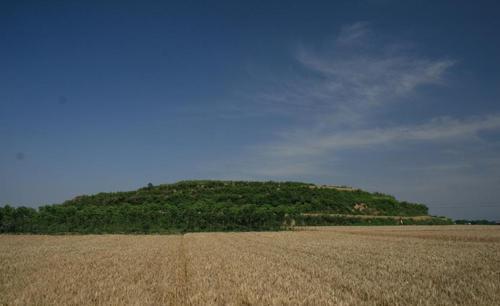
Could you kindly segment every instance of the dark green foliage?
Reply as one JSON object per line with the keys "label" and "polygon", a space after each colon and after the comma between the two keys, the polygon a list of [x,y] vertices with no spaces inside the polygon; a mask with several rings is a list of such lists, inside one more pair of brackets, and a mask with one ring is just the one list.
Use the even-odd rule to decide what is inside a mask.
{"label": "dark green foliage", "polygon": [[[229,231],[276,230],[295,220],[305,224],[315,225],[316,223],[353,224],[354,220],[330,220],[331,216],[325,216],[323,221],[303,216],[303,213],[404,216],[427,215],[427,206],[397,201],[394,197],[379,193],[371,193],[359,190],[346,191],[333,188],[320,188],[311,184],[292,182],[197,181],[183,181],[173,184],[154,186],[150,184],[146,187],[135,191],[108,193],[101,193],[89,196],[80,196],[58,205],[41,206],[38,210],[23,207],[15,208],[7,206],[0,208],[0,232],[63,233],[67,232],[82,233],[162,233],[194,231]],[[356,209],[355,204],[363,204],[363,209]]]}
{"label": "dark green foliage", "polygon": [[[90,196],[81,196],[66,202],[62,205],[110,205],[126,203],[130,204],[165,203],[176,206],[190,205],[194,203],[219,203],[239,206],[243,204],[268,205],[275,207],[281,205],[292,206],[303,212],[324,212],[354,214],[405,215],[405,216],[420,215],[426,215],[428,211],[425,205],[397,201],[394,197],[378,193],[371,193],[359,190],[353,191],[341,191],[331,188],[316,188],[311,184],[291,182],[274,182],[210,181],[183,181],[175,184],[152,186],[129,192],[101,193]],[[368,211],[356,211],[353,206],[358,203],[365,203]]]}
{"label": "dark green foliage", "polygon": [[37,215],[37,211],[32,208],[22,207],[14,208],[8,205],[0,208],[0,232],[31,232],[33,229],[34,220]]}

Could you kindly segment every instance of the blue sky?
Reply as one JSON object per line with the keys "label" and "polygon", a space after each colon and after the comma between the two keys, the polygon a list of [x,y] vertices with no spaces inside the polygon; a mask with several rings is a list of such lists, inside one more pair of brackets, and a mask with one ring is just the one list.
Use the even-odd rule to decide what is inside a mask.
{"label": "blue sky", "polygon": [[206,179],[290,180],[355,186],[396,195],[399,199],[426,203],[433,214],[461,218],[500,219],[500,29],[500,6],[493,1],[408,1],[366,0],[362,1],[221,1],[210,3],[191,1],[1,1],[0,13],[0,203],[33,206],[60,202],[80,194],[134,189],[150,183],[167,183],[185,179]]}

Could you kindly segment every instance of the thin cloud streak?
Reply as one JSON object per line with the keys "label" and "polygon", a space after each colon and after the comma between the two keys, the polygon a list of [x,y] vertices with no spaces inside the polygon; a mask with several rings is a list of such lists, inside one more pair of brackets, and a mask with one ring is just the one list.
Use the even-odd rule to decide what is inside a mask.
{"label": "thin cloud streak", "polygon": [[368,23],[360,22],[342,28],[330,47],[319,51],[302,46],[296,50],[295,58],[303,73],[295,73],[283,81],[271,83],[265,91],[256,95],[255,100],[262,111],[278,109],[290,115],[305,118],[302,124],[271,132],[275,136],[272,141],[255,145],[249,149],[248,158],[244,163],[246,172],[267,177],[281,177],[320,174],[324,169],[325,162],[336,158],[336,153],[345,150],[360,148],[376,148],[390,144],[394,146],[411,142],[423,144],[440,141],[452,141],[456,143],[479,141],[478,132],[500,129],[500,114],[462,118],[445,117],[441,116],[421,119],[419,124],[412,123],[404,124],[378,123],[377,116],[398,103],[402,104],[418,96],[420,88],[424,86],[437,86],[446,84],[446,75],[457,61],[449,59],[432,59],[394,50],[390,44],[376,45],[370,39],[371,30]]}
{"label": "thin cloud streak", "polygon": [[291,134],[287,136],[288,139],[282,143],[269,145],[262,148],[262,152],[269,156],[310,156],[319,155],[332,152],[336,150],[364,147],[370,147],[389,143],[393,144],[406,141],[421,141],[426,142],[433,141],[446,140],[465,141],[477,138],[477,134],[482,131],[500,129],[500,115],[490,115],[492,116],[474,118],[461,120],[448,117],[434,119],[430,122],[424,124],[409,126],[399,126],[391,128],[380,128],[344,131],[332,134],[319,134],[321,135],[310,134],[306,136],[295,136]]}
{"label": "thin cloud streak", "polygon": [[[386,55],[376,56],[363,54],[353,57],[329,57],[319,56],[302,48],[298,53],[297,60],[307,69],[318,74],[321,79],[315,86],[310,86],[308,93],[309,99],[303,99],[303,103],[313,103],[316,97],[328,100],[330,104],[352,108],[362,106],[379,106],[391,102],[397,102],[396,98],[403,98],[415,92],[418,87],[424,85],[434,85],[443,83],[443,74],[456,63],[450,60],[433,60],[402,55]],[[306,93],[303,88],[296,89]],[[302,93],[301,98],[308,97]]]}
{"label": "thin cloud streak", "polygon": [[342,27],[338,36],[335,42],[340,45],[349,45],[358,43],[362,42],[364,37],[369,33],[369,22],[356,22],[356,23],[348,25]]}
{"label": "thin cloud streak", "polygon": [[296,117],[307,117],[319,126],[329,125],[333,122],[339,124],[359,124],[372,117],[373,109],[384,107],[393,103],[401,103],[414,96],[421,86],[446,84],[445,75],[457,63],[453,59],[431,59],[394,50],[393,45],[378,46],[370,40],[370,31],[367,23],[356,23],[341,30],[339,36],[326,48],[320,50],[302,45],[297,48],[294,54],[296,66],[288,75],[268,79],[264,88],[260,92],[247,95],[245,103],[239,106],[249,111],[254,107],[261,113],[271,113]]}

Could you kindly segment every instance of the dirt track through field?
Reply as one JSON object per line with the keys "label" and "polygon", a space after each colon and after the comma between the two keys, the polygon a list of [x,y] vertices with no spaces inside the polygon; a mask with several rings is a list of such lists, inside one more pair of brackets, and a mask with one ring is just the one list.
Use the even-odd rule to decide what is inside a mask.
{"label": "dirt track through field", "polygon": [[88,236],[0,236],[0,305],[85,305],[89,304],[108,305],[376,305],[380,304],[447,305],[494,305],[500,298],[500,227],[468,226],[447,226],[423,227],[410,226],[402,227],[321,227],[293,232],[230,233],[199,233],[165,236],[136,236],[114,235]]}

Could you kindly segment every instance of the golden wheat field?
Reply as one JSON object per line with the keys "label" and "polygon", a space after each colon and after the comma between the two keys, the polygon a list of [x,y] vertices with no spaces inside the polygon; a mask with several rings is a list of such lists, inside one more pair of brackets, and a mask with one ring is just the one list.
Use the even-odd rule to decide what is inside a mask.
{"label": "golden wheat field", "polygon": [[0,305],[65,305],[86,304],[125,305],[395,305],[498,305],[500,298],[500,226],[409,226],[404,227],[329,227],[305,228],[297,231],[246,233],[197,233],[181,235],[107,235],[69,236],[0,235]]}

